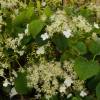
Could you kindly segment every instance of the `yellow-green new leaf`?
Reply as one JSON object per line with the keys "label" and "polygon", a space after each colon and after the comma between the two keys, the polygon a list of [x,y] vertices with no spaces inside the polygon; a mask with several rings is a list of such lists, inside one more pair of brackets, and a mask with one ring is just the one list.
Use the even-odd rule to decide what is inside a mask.
{"label": "yellow-green new leaf", "polygon": [[29,32],[32,36],[34,38],[40,33],[43,28],[45,24],[43,21],[36,19],[38,20],[33,20],[29,25]]}

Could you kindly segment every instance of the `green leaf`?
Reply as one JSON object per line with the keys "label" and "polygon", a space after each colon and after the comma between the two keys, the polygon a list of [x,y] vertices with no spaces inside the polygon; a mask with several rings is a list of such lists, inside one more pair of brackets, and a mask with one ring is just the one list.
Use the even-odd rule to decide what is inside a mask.
{"label": "green leaf", "polygon": [[83,100],[79,97],[73,97],[72,100]]}
{"label": "green leaf", "polygon": [[82,58],[77,58],[75,62],[75,67],[74,68],[77,74],[81,80],[85,80],[92,77],[92,76],[97,75],[100,71],[100,65],[95,61],[87,61],[86,59]]}
{"label": "green leaf", "polygon": [[100,73],[98,74],[94,77],[93,77],[88,81],[87,82],[87,86],[90,91],[94,92],[97,85],[100,81]]}
{"label": "green leaf", "polygon": [[95,21],[93,16],[95,16],[95,12],[91,11],[93,10],[88,9],[88,7],[86,5],[85,7],[81,7],[78,13],[80,15],[81,15],[87,19],[87,21],[90,21],[88,22],[93,23]]}
{"label": "green leaf", "polygon": [[97,100],[100,100],[100,83],[99,83],[96,88],[96,92]]}
{"label": "green leaf", "polygon": [[18,76],[15,80],[15,87],[16,91],[20,94],[27,94],[27,93],[29,89],[27,86],[27,84],[26,73],[18,73]]}
{"label": "green leaf", "polygon": [[14,26],[21,26],[26,23],[30,21],[32,19],[33,13],[33,7],[30,7],[20,13],[15,19],[13,23]]}
{"label": "green leaf", "polygon": [[85,97],[85,100],[97,100],[95,96],[93,95],[89,95]]}
{"label": "green leaf", "polygon": [[21,41],[22,46],[23,45],[27,45],[31,43],[33,39],[31,36],[24,36],[24,37]]}
{"label": "green leaf", "polygon": [[59,99],[58,95],[52,95],[50,99],[48,100],[58,100]]}
{"label": "green leaf", "polygon": [[44,10],[44,12],[46,15],[46,16],[50,17],[52,15],[52,11],[48,5]]}
{"label": "green leaf", "polygon": [[40,33],[43,28],[45,24],[43,21],[39,20],[33,20],[29,25],[29,32],[32,36],[34,38]]}
{"label": "green leaf", "polygon": [[75,48],[78,52],[80,55],[86,54],[87,50],[86,45],[82,42],[78,42],[75,46]]}
{"label": "green leaf", "polygon": [[41,11],[41,4],[39,0],[36,1],[38,12],[39,10],[39,15]]}
{"label": "green leaf", "polygon": [[61,34],[57,35],[56,34],[53,38],[53,41],[56,46],[59,50],[64,51],[67,49],[68,45],[68,40]]}
{"label": "green leaf", "polygon": [[96,55],[100,55],[100,43],[95,41],[91,41],[89,44],[89,50],[92,54]]}
{"label": "green leaf", "polygon": [[70,16],[74,16],[75,14],[75,7],[73,6],[67,5],[65,8],[65,10],[66,14]]}
{"label": "green leaf", "polygon": [[66,50],[61,56],[60,62],[61,61],[62,62],[66,60],[74,58],[75,55],[72,54],[72,52],[68,52],[72,50]]}

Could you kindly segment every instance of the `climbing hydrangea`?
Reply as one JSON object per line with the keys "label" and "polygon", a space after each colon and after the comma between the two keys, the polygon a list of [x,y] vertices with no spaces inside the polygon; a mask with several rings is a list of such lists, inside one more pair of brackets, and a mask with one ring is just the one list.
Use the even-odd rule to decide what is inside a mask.
{"label": "climbing hydrangea", "polygon": [[[27,86],[29,87],[33,87],[40,93],[41,91],[46,94],[46,95],[48,98],[52,96],[53,95],[57,94],[57,90],[62,93],[67,93],[67,94],[71,92],[68,88],[73,88],[71,89],[78,91],[76,90],[81,91],[83,88],[84,90],[84,81],[82,81],[77,78],[77,74],[74,72],[73,67],[73,63],[69,61],[65,61],[64,64],[63,68],[62,68],[60,63],[59,62],[55,62],[53,61],[51,62],[42,62],[39,64],[32,63],[28,64],[27,73],[27,83],[28,81]],[[60,84],[60,80],[58,78],[65,80],[61,83]],[[64,67],[64,71],[63,69]]]}
{"label": "climbing hydrangea", "polygon": [[[90,99],[96,100],[100,98],[99,92],[100,88],[99,76],[100,64],[99,58],[100,52],[100,8],[99,3],[94,4],[89,2],[92,0],[32,0],[0,0],[0,85],[0,89],[3,93],[5,97],[3,98],[12,99],[16,95],[21,96],[21,100],[27,97],[28,100],[55,100],[53,99],[62,100],[69,99],[73,100]],[[29,96],[31,92],[32,96]]]}
{"label": "climbing hydrangea", "polygon": [[73,17],[72,20],[73,24],[74,23],[76,27],[80,29],[82,31],[86,32],[90,32],[92,29],[92,25],[88,23],[88,22],[85,18],[80,15],[76,17]]}
{"label": "climbing hydrangea", "polygon": [[54,33],[63,33],[65,31],[71,30],[69,26],[68,18],[66,17],[66,13],[64,11],[58,10],[55,14],[50,17],[51,23],[51,25],[47,25],[47,28],[46,29],[50,36],[53,36]]}

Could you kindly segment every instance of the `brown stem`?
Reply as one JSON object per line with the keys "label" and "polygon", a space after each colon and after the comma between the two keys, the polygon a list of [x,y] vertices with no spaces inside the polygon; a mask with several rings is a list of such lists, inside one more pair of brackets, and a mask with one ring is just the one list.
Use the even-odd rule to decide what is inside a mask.
{"label": "brown stem", "polygon": [[22,94],[21,96],[21,100],[24,100],[24,98]]}
{"label": "brown stem", "polygon": [[63,6],[67,6],[66,5],[68,2],[68,0],[62,0]]}

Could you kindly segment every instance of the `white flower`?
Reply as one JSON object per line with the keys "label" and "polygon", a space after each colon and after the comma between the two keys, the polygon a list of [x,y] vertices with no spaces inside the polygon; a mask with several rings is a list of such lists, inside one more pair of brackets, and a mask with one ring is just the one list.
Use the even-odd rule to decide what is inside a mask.
{"label": "white flower", "polygon": [[16,71],[14,70],[13,69],[12,74],[15,76],[13,77],[17,77],[18,76]]}
{"label": "white flower", "polygon": [[44,46],[43,46],[39,48],[38,49],[36,52],[36,54],[44,54],[45,52]]}
{"label": "white flower", "polygon": [[0,32],[2,32],[2,25],[0,25]]}
{"label": "white flower", "polygon": [[10,98],[11,98],[19,93],[16,92],[16,89],[13,87],[10,92],[10,94],[9,92]]}
{"label": "white flower", "polygon": [[20,33],[18,34],[19,40],[23,39],[24,35],[23,33]]}
{"label": "white flower", "polygon": [[41,38],[44,40],[48,39],[49,37],[48,33],[45,33],[41,35]]}
{"label": "white flower", "polygon": [[19,9],[15,9],[14,11],[17,16],[19,12]]}
{"label": "white flower", "polygon": [[46,6],[46,2],[42,2],[42,4],[41,4],[43,7]]}
{"label": "white flower", "polygon": [[8,63],[2,63],[2,67],[7,69],[9,67]]}
{"label": "white flower", "polygon": [[7,6],[6,2],[0,2],[1,4],[1,8],[6,8]]}
{"label": "white flower", "polygon": [[4,73],[4,69],[0,69],[0,76],[3,76]]}
{"label": "white flower", "polygon": [[67,38],[69,38],[72,34],[71,35],[71,30],[66,30],[68,31],[63,31],[63,35]]}
{"label": "white flower", "polygon": [[42,95],[38,94],[36,96],[35,94],[35,98],[39,100],[39,99],[41,96]]}
{"label": "white flower", "polygon": [[99,29],[99,25],[96,23],[94,23],[94,27],[98,29]]}
{"label": "white flower", "polygon": [[6,87],[11,84],[6,78],[3,84],[4,87]]}
{"label": "white flower", "polygon": [[83,97],[87,96],[87,93],[85,91],[81,91],[80,94],[81,97]]}
{"label": "white flower", "polygon": [[65,85],[64,85],[60,86],[59,92],[60,91],[61,93],[65,93],[66,92],[66,88]]}
{"label": "white flower", "polygon": [[25,29],[25,34],[27,34],[28,33],[28,29]]}
{"label": "white flower", "polygon": [[69,77],[65,79],[67,80],[64,81],[65,86],[70,87],[73,82],[73,80]]}
{"label": "white flower", "polygon": [[3,20],[1,15],[0,18],[0,22],[4,21]]}
{"label": "white flower", "polygon": [[24,53],[24,51],[17,51],[17,52],[21,57]]}
{"label": "white flower", "polygon": [[25,34],[29,33],[28,32],[28,28],[29,24],[28,23],[25,30]]}
{"label": "white flower", "polygon": [[71,98],[72,97],[72,93],[70,93],[67,95],[67,99]]}

